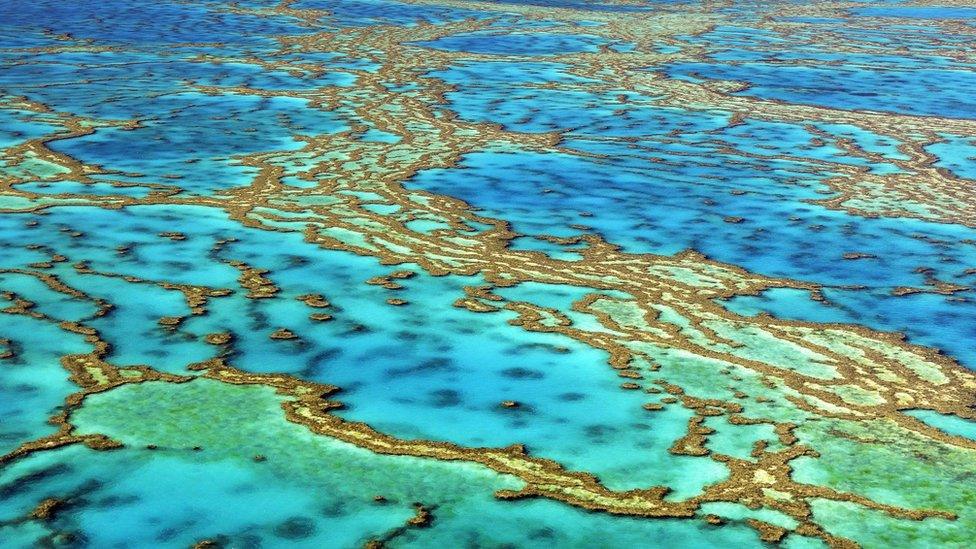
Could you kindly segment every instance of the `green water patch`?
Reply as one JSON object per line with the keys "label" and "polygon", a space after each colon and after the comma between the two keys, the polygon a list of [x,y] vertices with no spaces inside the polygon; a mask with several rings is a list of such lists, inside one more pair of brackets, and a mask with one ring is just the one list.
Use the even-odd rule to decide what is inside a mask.
{"label": "green water patch", "polygon": [[898,518],[880,511],[873,511],[852,503],[820,500],[814,503],[814,518],[830,532],[851,538],[869,547],[923,543],[935,546],[965,546],[976,529],[976,494],[971,489],[971,480],[976,474],[972,450],[943,443],[901,428],[888,420],[866,422],[827,421],[804,424],[795,431],[800,440],[815,445],[820,458],[804,457],[793,461],[793,478],[798,482],[821,485],[845,492],[860,494],[880,503],[916,510],[927,509],[945,511],[959,515],[954,521],[936,517],[917,520]]}

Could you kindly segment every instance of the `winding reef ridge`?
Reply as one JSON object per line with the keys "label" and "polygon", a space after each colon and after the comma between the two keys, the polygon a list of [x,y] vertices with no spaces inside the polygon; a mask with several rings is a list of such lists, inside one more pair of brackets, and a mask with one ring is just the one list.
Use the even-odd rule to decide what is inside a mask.
{"label": "winding reef ridge", "polygon": [[0,516],[0,547],[301,547],[546,547],[840,547],[971,546],[976,536],[976,84],[976,4],[964,1],[778,2],[626,0],[159,0],[9,0],[0,7]]}

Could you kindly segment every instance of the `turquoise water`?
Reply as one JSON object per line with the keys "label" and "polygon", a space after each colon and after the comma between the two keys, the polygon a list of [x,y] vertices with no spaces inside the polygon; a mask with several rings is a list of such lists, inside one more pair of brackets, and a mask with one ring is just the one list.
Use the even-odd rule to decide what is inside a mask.
{"label": "turquoise water", "polygon": [[[0,546],[187,547],[206,540],[223,547],[341,546],[607,547],[688,545],[698,547],[822,546],[836,534],[868,547],[958,543],[976,532],[970,495],[931,488],[976,464],[972,447],[913,431],[907,415],[952,436],[974,438],[968,393],[976,363],[976,160],[972,9],[865,2],[855,8],[792,2],[718,7],[682,2],[351,0],[55,3],[13,1],[0,17],[0,493]],[[911,521],[885,505],[955,514]],[[848,464],[863,449],[884,465],[877,471]],[[264,377],[221,379],[219,365]],[[573,492],[578,479],[598,479],[597,492]],[[318,429],[320,417],[335,418],[336,432]],[[873,503],[846,500],[829,490],[862,495]],[[309,416],[289,407],[311,400]]]}
{"label": "turquoise water", "polygon": [[908,414],[945,432],[954,435],[972,439],[976,438],[976,424],[970,421],[953,416],[944,416],[928,410],[919,410],[915,411],[909,411]]}

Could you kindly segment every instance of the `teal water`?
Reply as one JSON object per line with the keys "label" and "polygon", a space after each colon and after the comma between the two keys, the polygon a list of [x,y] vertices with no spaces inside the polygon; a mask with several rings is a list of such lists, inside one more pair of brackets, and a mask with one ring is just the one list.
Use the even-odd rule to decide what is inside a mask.
{"label": "teal water", "polygon": [[942,415],[928,410],[917,410],[915,411],[909,411],[908,414],[945,432],[954,435],[972,439],[976,437],[976,423],[953,416]]}

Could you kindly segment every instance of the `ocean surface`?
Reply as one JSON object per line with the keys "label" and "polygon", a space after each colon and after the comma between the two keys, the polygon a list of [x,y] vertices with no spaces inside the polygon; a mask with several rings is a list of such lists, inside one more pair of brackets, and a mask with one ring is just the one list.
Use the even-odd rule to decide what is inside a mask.
{"label": "ocean surface", "polygon": [[799,2],[620,0],[387,0],[91,1],[7,0],[0,13],[0,547],[842,547],[966,547],[976,538],[976,89],[976,8],[958,0]]}

